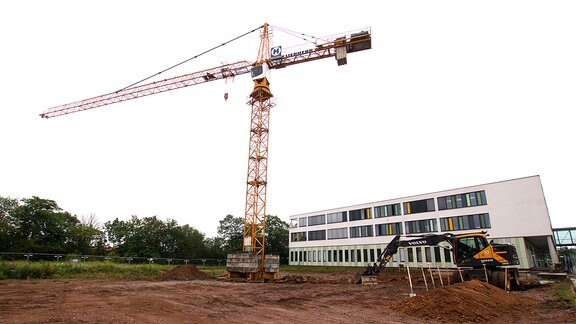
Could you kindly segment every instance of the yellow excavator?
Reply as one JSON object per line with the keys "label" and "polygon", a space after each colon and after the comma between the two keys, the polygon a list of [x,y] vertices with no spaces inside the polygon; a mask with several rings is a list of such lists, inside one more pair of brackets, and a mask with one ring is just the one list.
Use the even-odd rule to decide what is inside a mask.
{"label": "yellow excavator", "polygon": [[519,277],[517,268],[504,268],[504,266],[520,265],[519,258],[515,247],[507,243],[497,243],[489,242],[487,231],[455,235],[451,233],[439,234],[430,234],[419,236],[410,236],[410,240],[402,240],[400,235],[395,236],[379,256],[376,263],[367,266],[362,276],[375,276],[386,267],[393,255],[397,253],[399,247],[426,246],[435,246],[443,242],[448,243],[454,264],[459,268],[454,273],[453,278],[455,282],[476,279],[488,282],[503,289],[510,290],[519,288]]}

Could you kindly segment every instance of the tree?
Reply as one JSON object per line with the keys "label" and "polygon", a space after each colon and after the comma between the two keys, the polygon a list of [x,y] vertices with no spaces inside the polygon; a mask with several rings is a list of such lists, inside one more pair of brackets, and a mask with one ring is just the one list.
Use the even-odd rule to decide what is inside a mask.
{"label": "tree", "polygon": [[288,258],[289,244],[289,224],[281,220],[278,216],[268,215],[266,219],[266,228],[265,251],[267,253],[271,253],[278,254],[281,260]]}
{"label": "tree", "polygon": [[563,263],[566,270],[570,273],[574,273],[576,266],[576,248],[564,247],[560,247],[558,250],[558,254]]}
{"label": "tree", "polygon": [[206,257],[207,249],[205,243],[205,235],[196,229],[187,225],[176,228],[176,235],[177,239],[176,244],[176,252],[175,256],[182,258],[201,258]]}
{"label": "tree", "polygon": [[240,217],[235,217],[229,214],[224,219],[220,220],[219,224],[217,231],[218,235],[223,241],[223,247],[224,253],[232,253],[242,251],[243,239],[243,235],[244,219]]}
{"label": "tree", "polygon": [[[268,215],[266,219],[266,226],[265,253],[270,253],[279,254],[280,258],[288,258],[288,247],[289,225],[276,216]],[[223,249],[226,254],[242,251],[244,219],[240,217],[235,217],[231,215],[228,215],[220,221],[220,225],[218,228],[218,236],[223,242]]]}
{"label": "tree", "polygon": [[225,251],[225,241],[221,236],[217,236],[213,238],[206,238],[204,243],[206,250],[206,258],[218,259],[222,260],[226,259],[227,255]]}
{"label": "tree", "polygon": [[79,224],[78,219],[67,212],[65,212],[52,200],[44,199],[34,196],[32,198],[22,199],[21,204],[14,208],[12,214],[14,225],[14,240],[13,251],[24,252],[64,253],[68,252],[67,244],[73,241],[72,236],[73,228]]}
{"label": "tree", "polygon": [[112,246],[114,249],[114,254],[122,256],[136,256],[129,253],[130,249],[129,244],[134,231],[134,222],[138,222],[137,216],[132,216],[132,221],[128,222],[122,221],[117,218],[112,221],[109,221],[104,224],[104,230],[106,234],[107,240]]}
{"label": "tree", "polygon": [[157,258],[195,258],[204,257],[206,250],[204,243],[204,234],[193,228],[188,225],[179,226],[175,220],[168,220],[164,222],[155,216],[140,219],[135,215],[128,221],[121,221],[117,219],[113,221],[105,223],[105,227],[108,240],[114,247],[115,253],[121,256],[143,256]]}
{"label": "tree", "polygon": [[13,243],[13,238],[15,229],[14,226],[14,220],[12,215],[15,209],[19,204],[17,199],[13,199],[8,197],[0,197],[0,251],[7,251],[11,250]]}
{"label": "tree", "polygon": [[83,254],[104,255],[106,252],[106,239],[105,234],[98,222],[95,215],[91,214],[92,215],[81,217],[79,224],[72,228],[72,240],[69,244],[69,252]]}

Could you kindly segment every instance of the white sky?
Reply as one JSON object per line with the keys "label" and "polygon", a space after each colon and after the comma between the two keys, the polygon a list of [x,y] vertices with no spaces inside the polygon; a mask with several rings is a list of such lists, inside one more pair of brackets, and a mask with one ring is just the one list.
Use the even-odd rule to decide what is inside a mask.
{"label": "white sky", "polygon": [[[114,91],[200,53],[265,23],[319,37],[371,26],[373,50],[348,55],[348,65],[339,68],[332,58],[272,71],[271,89],[278,101],[271,113],[267,212],[288,221],[290,215],[540,174],[553,227],[574,226],[575,138],[573,112],[576,100],[576,1],[352,1],[128,1],[4,1],[0,3],[0,136],[2,143],[0,170],[0,196],[27,198],[34,196],[54,200],[65,210],[78,216],[94,214],[101,223],[117,218],[126,220],[132,215],[175,219],[181,225],[187,224],[214,237],[220,220],[228,214],[244,216],[250,109],[245,103],[253,85],[248,75],[239,76],[233,83],[215,82],[46,120],[37,115],[50,107]],[[166,78],[241,60],[255,61],[260,38],[256,32],[239,41],[161,76]],[[275,29],[273,45],[294,45],[302,42]],[[228,102],[223,100],[224,91],[231,93]]]}

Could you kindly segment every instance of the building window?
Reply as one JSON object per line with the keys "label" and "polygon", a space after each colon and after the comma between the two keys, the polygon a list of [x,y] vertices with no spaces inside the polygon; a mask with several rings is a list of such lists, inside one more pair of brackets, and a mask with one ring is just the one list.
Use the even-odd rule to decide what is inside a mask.
{"label": "building window", "polygon": [[417,262],[422,262],[422,256],[421,247],[416,247],[416,256]]}
{"label": "building window", "polygon": [[290,228],[297,228],[298,226],[298,220],[296,219],[291,219],[290,222]]}
{"label": "building window", "polygon": [[298,219],[298,227],[306,227],[307,225],[307,218],[305,217],[303,217]]}
{"label": "building window", "polygon": [[444,256],[445,262],[451,262],[452,258],[451,260],[451,249],[446,249],[448,248],[444,249]]}
{"label": "building window", "polygon": [[392,216],[397,216],[401,215],[401,210],[400,203],[395,203],[397,204],[393,204],[387,205],[374,207],[375,218],[387,217]]}
{"label": "building window", "polygon": [[441,247],[436,246],[435,248],[434,246],[434,250],[435,262],[437,263],[441,263],[440,248]]}
{"label": "building window", "polygon": [[437,219],[425,219],[427,220],[409,221],[405,222],[406,235],[407,234],[424,233],[435,232],[437,231],[436,220]]}
{"label": "building window", "polygon": [[361,209],[353,210],[349,211],[349,220],[352,221],[362,220],[366,219],[370,219],[372,218],[371,213],[371,209],[369,208],[363,208],[365,209]]}
{"label": "building window", "polygon": [[350,227],[350,238],[365,237],[372,237],[373,235],[373,229],[372,225],[368,225],[364,226]]}
{"label": "building window", "polygon": [[406,249],[404,248],[399,248],[400,262],[406,262]]}
{"label": "building window", "polygon": [[408,262],[414,262],[413,249],[414,248],[407,248],[408,254]]}
{"label": "building window", "polygon": [[441,231],[454,231],[461,230],[480,229],[491,228],[489,214],[485,213],[483,214],[479,214],[459,216],[440,218]]}
{"label": "building window", "polygon": [[426,262],[432,262],[431,249],[430,247],[424,247],[425,259]]}
{"label": "building window", "polygon": [[434,198],[429,198],[431,199],[417,200],[419,201],[404,202],[404,215],[413,214],[427,212],[435,211]]}
{"label": "building window", "polygon": [[298,232],[294,233],[295,232],[291,233],[291,241],[293,242],[306,241],[306,232]]}
{"label": "building window", "polygon": [[376,224],[375,226],[375,230],[376,236],[397,235],[402,235],[403,233],[402,229],[402,225],[401,221],[396,223],[382,224]]}
{"label": "building window", "polygon": [[325,224],[325,215],[318,215],[316,216],[312,216],[308,217],[308,226],[321,225]]}
{"label": "building window", "polygon": [[343,239],[348,238],[348,229],[346,228],[337,228],[335,229],[328,229],[327,232],[327,238],[330,239]]}
{"label": "building window", "polygon": [[327,214],[327,223],[331,223],[346,222],[347,220],[347,212],[345,211],[341,212],[339,212]]}
{"label": "building window", "polygon": [[437,198],[438,204],[438,209],[443,210],[460,208],[487,205],[486,195],[485,197],[485,191],[476,191],[478,192],[473,192],[448,196],[440,197]]}
{"label": "building window", "polygon": [[316,231],[308,231],[308,239],[309,241],[320,240],[325,240],[326,238],[326,231],[324,230],[318,230]]}

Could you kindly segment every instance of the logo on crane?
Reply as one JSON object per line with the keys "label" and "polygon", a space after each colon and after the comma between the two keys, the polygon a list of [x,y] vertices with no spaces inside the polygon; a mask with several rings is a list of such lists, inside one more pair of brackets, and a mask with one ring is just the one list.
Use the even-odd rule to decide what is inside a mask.
{"label": "logo on crane", "polygon": [[271,49],[270,51],[271,55],[271,59],[276,59],[281,57],[282,53],[282,46],[277,46],[272,48]]}

